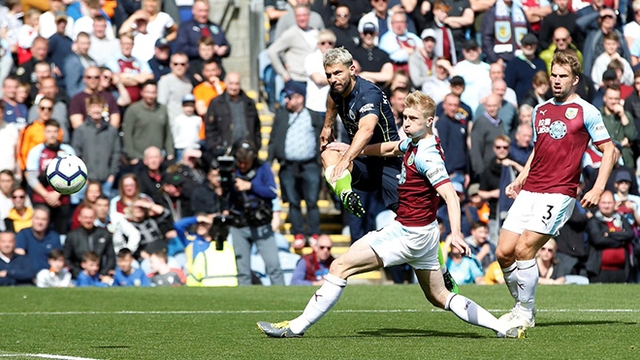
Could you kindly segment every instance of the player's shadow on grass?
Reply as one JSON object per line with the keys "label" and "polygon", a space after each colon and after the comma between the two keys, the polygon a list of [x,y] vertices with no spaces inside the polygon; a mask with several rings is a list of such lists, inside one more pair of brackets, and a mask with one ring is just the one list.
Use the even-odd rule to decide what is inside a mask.
{"label": "player's shadow on grass", "polygon": [[638,322],[615,321],[611,320],[597,320],[595,321],[566,321],[550,322],[546,322],[536,323],[536,328],[540,327],[559,326],[565,326],[586,325],[609,325],[613,324],[626,325],[638,325]]}
{"label": "player's shadow on grass", "polygon": [[443,337],[452,338],[450,337],[459,338],[483,338],[486,336],[476,335],[478,334],[461,333],[445,332],[433,330],[406,329],[392,328],[382,328],[384,329],[362,331],[358,331],[357,334],[364,336],[377,337]]}

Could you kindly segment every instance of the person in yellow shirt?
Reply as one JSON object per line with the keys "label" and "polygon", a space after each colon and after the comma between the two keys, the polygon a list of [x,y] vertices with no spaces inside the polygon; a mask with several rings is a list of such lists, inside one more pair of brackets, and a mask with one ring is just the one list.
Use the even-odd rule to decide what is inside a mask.
{"label": "person in yellow shirt", "polygon": [[224,92],[226,89],[224,82],[220,80],[221,70],[218,64],[213,58],[205,62],[202,71],[202,75],[205,81],[195,87],[193,93],[196,101],[195,103],[196,113],[201,116],[205,116],[207,111],[208,106],[211,100]]}
{"label": "person in yellow shirt", "polygon": [[[24,171],[26,167],[27,158],[30,150],[37,145],[45,142],[44,122],[52,118],[54,100],[48,97],[43,97],[38,104],[37,112],[39,116],[35,121],[21,130],[17,146],[17,150],[18,162],[21,170]],[[58,135],[59,142],[62,142],[63,138],[63,130],[60,128]]]}
{"label": "person in yellow shirt", "polygon": [[18,187],[13,189],[12,194],[12,202],[14,206],[9,212],[6,218],[4,219],[5,231],[17,233],[24,229],[32,226],[33,208],[27,204],[27,195],[25,189]]}

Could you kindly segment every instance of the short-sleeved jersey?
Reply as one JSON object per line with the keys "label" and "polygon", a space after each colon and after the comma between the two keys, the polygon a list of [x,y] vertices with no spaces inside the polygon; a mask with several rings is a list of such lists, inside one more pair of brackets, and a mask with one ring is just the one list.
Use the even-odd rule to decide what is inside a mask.
{"label": "short-sleeved jersey", "polygon": [[577,96],[574,100],[563,103],[557,103],[553,98],[537,106],[533,113],[534,135],[534,156],[526,182],[523,187],[524,190],[537,193],[557,193],[575,197],[580,177],[582,156],[587,148],[590,138],[596,146],[611,140],[606,129],[599,111],[592,105],[581,98]]}
{"label": "short-sleeved jersey", "polygon": [[376,85],[357,76],[355,77],[355,85],[350,94],[346,97],[330,93],[330,95],[337,106],[338,113],[347,131],[349,137],[352,141],[357,131],[360,119],[370,114],[378,116],[378,123],[369,142],[371,144],[399,140],[394,117],[388,100],[383,92]]}
{"label": "short-sleeved jersey", "polygon": [[436,188],[450,181],[445,166],[443,153],[437,136],[431,136],[414,144],[409,137],[400,143],[399,148],[404,154],[398,189],[399,203],[396,220],[405,226],[425,226],[436,220],[436,214],[439,203],[439,197]]}

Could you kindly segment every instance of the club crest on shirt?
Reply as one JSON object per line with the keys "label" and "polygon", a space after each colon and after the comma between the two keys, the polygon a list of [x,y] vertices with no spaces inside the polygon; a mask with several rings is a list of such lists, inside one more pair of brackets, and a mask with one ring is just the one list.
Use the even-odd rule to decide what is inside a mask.
{"label": "club crest on shirt", "polygon": [[565,112],[565,117],[569,120],[573,120],[571,119],[575,118],[578,113],[578,108],[567,108],[567,109]]}
{"label": "club crest on shirt", "polygon": [[355,114],[352,109],[350,109],[348,115],[351,120],[355,120],[355,116],[356,118]]}
{"label": "club crest on shirt", "polygon": [[549,134],[553,139],[559,139],[563,138],[566,134],[567,133],[567,129],[566,125],[561,121],[557,120],[552,123],[550,127]]}
{"label": "club crest on shirt", "polygon": [[413,153],[412,152],[407,160],[407,163],[409,166],[413,165],[415,157],[415,154]]}

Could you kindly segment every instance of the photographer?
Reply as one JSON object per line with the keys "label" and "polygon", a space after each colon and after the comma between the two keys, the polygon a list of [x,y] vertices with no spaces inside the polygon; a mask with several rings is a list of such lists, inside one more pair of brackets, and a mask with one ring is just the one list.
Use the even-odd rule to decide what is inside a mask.
{"label": "photographer", "polygon": [[[256,148],[254,144],[248,141],[244,141],[234,146],[233,153],[236,161],[235,178],[232,183],[232,189],[228,189],[223,186],[225,192],[230,190],[229,198],[230,212],[237,214],[235,223],[230,229],[236,256],[239,285],[251,285],[251,269],[250,265],[251,245],[255,242],[259,252],[264,260],[267,272],[273,285],[285,285],[278,257],[278,251],[273,232],[270,224],[272,219],[272,200],[277,196],[275,180],[268,164],[258,161]],[[221,178],[226,178],[224,173]]]}

